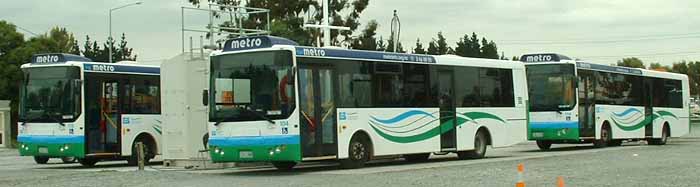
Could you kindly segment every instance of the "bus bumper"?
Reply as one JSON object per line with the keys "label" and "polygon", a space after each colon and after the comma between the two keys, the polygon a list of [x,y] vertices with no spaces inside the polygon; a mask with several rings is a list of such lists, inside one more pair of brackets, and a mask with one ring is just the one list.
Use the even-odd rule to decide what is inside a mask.
{"label": "bus bumper", "polygon": [[209,139],[209,152],[213,163],[214,162],[258,162],[281,161],[292,161],[297,162],[301,161],[301,153],[300,140],[298,135],[284,135],[280,136],[266,136],[244,137],[213,137]]}
{"label": "bus bumper", "polygon": [[574,121],[575,122],[545,122],[530,122],[528,130],[528,139],[531,140],[579,140],[579,133],[578,122]]}
{"label": "bus bumper", "polygon": [[19,136],[18,141],[20,144],[18,149],[21,156],[34,156],[57,157],[70,157],[83,158],[85,155],[85,151],[84,136],[35,136],[32,135],[28,136]]}

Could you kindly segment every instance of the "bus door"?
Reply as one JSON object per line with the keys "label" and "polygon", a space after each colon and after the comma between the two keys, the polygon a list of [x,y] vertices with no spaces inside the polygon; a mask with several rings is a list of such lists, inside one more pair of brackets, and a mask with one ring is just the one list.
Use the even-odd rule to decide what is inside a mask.
{"label": "bus door", "polygon": [[441,148],[443,150],[450,150],[456,148],[456,129],[455,131],[456,123],[456,111],[454,99],[454,88],[453,90],[454,82],[453,71],[448,69],[438,69],[438,78],[439,84],[438,95],[440,110],[440,116]]}
{"label": "bus door", "polygon": [[578,70],[578,88],[579,118],[579,137],[595,137],[595,106],[594,77],[592,72],[583,70]]}
{"label": "bus door", "polygon": [[653,135],[653,107],[652,109],[653,101],[653,80],[655,79],[648,78],[644,78],[644,86],[643,91],[644,99],[643,103],[645,108],[644,112],[645,116],[645,120],[643,120],[648,122],[645,126],[645,136],[648,137],[652,137]]}
{"label": "bus door", "polygon": [[299,95],[301,128],[300,129],[303,157],[316,157],[334,155],[337,153],[336,138],[337,134],[336,125],[336,108],[335,108],[333,83],[334,77],[334,72],[330,67],[313,65],[300,65],[298,76],[299,78]]}
{"label": "bus door", "polygon": [[88,113],[86,124],[87,144],[88,154],[101,153],[118,153],[120,150],[120,146],[121,114],[121,101],[120,96],[122,91],[120,81],[111,79],[101,79],[97,78],[87,82],[88,90],[95,90],[88,94],[86,106]]}

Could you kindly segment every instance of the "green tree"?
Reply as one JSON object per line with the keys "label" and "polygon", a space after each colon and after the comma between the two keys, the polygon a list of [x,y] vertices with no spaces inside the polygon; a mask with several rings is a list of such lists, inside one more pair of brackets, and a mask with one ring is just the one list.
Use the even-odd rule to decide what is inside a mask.
{"label": "green tree", "polygon": [[[390,52],[394,52],[394,41],[390,39],[388,40],[387,41],[386,50],[384,51]],[[397,53],[406,53],[406,52],[403,48],[403,46],[401,42],[398,42]],[[389,37],[392,38],[394,37]]]}
{"label": "green tree", "polygon": [[480,58],[498,59],[500,58],[497,47],[495,43],[496,42],[491,41],[489,42],[485,37],[483,38],[482,39]]}
{"label": "green tree", "polygon": [[520,57],[516,56],[514,56],[510,59],[513,61],[519,61],[520,59]]}
{"label": "green tree", "polygon": [[420,39],[417,39],[416,42],[416,46],[413,51],[414,54],[427,54],[427,51],[423,48],[423,44],[420,41]]}
{"label": "green tree", "polygon": [[429,42],[429,45],[427,50],[427,54],[432,55],[440,55],[438,48],[438,46],[435,40],[433,38],[433,41]]}
{"label": "green tree", "polygon": [[629,67],[634,68],[640,68],[644,69],[646,68],[643,62],[639,59],[635,57],[630,57],[632,58],[623,58],[622,60],[618,61],[617,62],[617,66]]}
{"label": "green tree", "polygon": [[365,28],[359,36],[351,43],[351,47],[354,49],[367,50],[377,50],[377,46],[376,31],[379,25],[375,20],[370,20],[372,21],[369,21]]}
{"label": "green tree", "polygon": [[[99,62],[109,62],[109,43],[114,43],[109,40],[101,45],[98,45],[98,41],[91,41],[90,37],[86,35],[86,40],[83,46],[82,55],[94,61]],[[127,46],[128,42],[127,41],[124,33],[123,32],[118,45],[112,45],[113,49],[112,54],[112,62],[127,61],[136,61],[137,55],[133,53],[133,49]]]}
{"label": "green tree", "polygon": [[660,71],[670,72],[671,68],[668,66],[661,65],[660,63],[650,63],[649,69],[651,70],[655,70]]}

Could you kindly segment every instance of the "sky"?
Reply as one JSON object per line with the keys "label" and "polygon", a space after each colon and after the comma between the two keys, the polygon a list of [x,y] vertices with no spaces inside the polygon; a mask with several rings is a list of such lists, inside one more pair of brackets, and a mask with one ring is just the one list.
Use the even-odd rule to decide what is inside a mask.
{"label": "sky", "polygon": [[[473,32],[498,44],[498,50],[507,56],[519,56],[523,54],[549,52],[558,53],[596,63],[610,64],[627,57],[638,57],[646,63],[657,62],[667,65],[683,60],[700,60],[700,0],[675,0],[671,1],[651,0],[485,0],[370,0],[370,4],[361,15],[362,28],[371,19],[379,22],[379,35],[388,39],[393,10],[398,10],[401,23],[401,40],[406,48],[413,48],[418,37],[426,47],[427,42],[436,37],[436,32],[443,32],[451,46],[461,37]],[[134,0],[91,1],[83,0],[32,0],[12,1],[6,0],[0,3],[0,20],[6,20],[28,31],[18,30],[28,37],[34,33],[41,34],[56,26],[68,28],[82,44],[86,36],[103,41],[107,38],[109,29],[108,9],[134,2]],[[176,56],[183,49],[181,33],[181,6],[192,7],[186,0],[142,0],[143,4],[113,11],[112,26],[115,37],[125,32],[130,47],[134,48],[139,61],[156,62]],[[186,28],[203,29],[207,23],[206,14],[187,11]],[[199,44],[199,33],[187,33],[187,37],[194,36],[194,46]],[[189,49],[189,39],[185,39],[186,48]]]}

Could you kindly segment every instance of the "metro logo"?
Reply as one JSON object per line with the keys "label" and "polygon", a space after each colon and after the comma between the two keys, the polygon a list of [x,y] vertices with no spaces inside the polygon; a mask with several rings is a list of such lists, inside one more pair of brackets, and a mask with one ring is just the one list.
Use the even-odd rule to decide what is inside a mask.
{"label": "metro logo", "polygon": [[60,57],[57,55],[44,55],[40,56],[36,56],[34,62],[37,63],[55,63],[60,62]]}
{"label": "metro logo", "polygon": [[543,62],[552,61],[553,57],[550,55],[538,55],[534,56],[527,56],[525,60],[527,62]]}
{"label": "metro logo", "polygon": [[95,64],[91,66],[91,70],[94,71],[100,71],[109,72],[113,72],[115,71],[115,67],[110,65],[105,65]]}
{"label": "metro logo", "polygon": [[303,51],[303,55],[306,56],[326,56],[326,51],[322,49],[308,48],[304,48]]}
{"label": "metro logo", "polygon": [[244,39],[231,41],[230,48],[233,49],[248,48],[252,48],[261,47],[263,43],[262,39],[258,38],[246,38]]}

